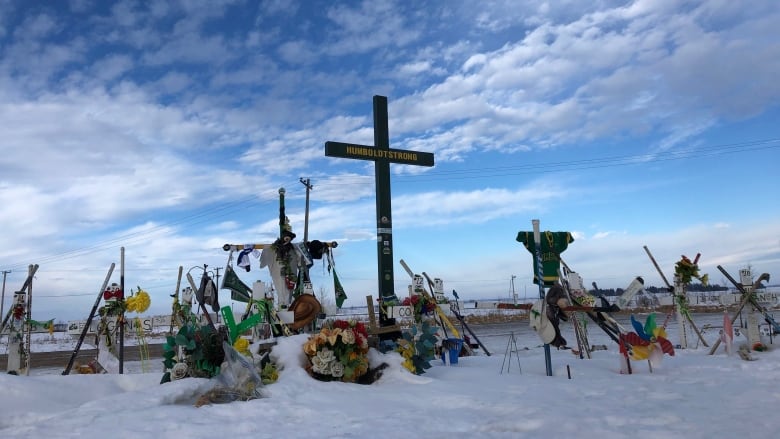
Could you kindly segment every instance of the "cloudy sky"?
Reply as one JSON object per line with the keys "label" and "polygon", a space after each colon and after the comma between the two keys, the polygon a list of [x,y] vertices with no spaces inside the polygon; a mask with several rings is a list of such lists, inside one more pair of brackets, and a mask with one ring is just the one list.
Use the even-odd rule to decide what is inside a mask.
{"label": "cloudy sky", "polygon": [[[647,245],[670,278],[679,256],[701,254],[700,265],[717,283],[726,284],[716,265],[721,264],[734,275],[745,266],[780,277],[780,209],[776,197],[780,144],[780,29],[780,6],[777,2],[683,1],[488,1],[370,2],[318,0],[117,2],[83,0],[40,2],[0,0],[0,270],[7,271],[6,310],[11,292],[21,286],[29,264],[40,264],[33,288],[33,316],[37,319],[86,317],[111,263],[118,264],[112,280],[119,282],[120,248],[125,247],[125,285],[151,292],[154,313],[168,313],[179,265],[199,278],[198,266],[225,267],[224,243],[270,243],[278,234],[279,187],[286,188],[286,211],[299,240],[303,237],[306,190],[300,178],[311,180],[309,238],[339,242],[335,261],[351,305],[362,305],[377,289],[374,168],[372,162],[324,157],[326,140],[373,145],[372,96],[388,97],[390,147],[434,153],[434,168],[391,165],[396,291],[404,294],[409,279],[397,261],[403,258],[413,269],[445,280],[445,291],[457,290],[466,299],[509,297],[512,283],[521,297],[535,295],[530,254],[514,238],[539,218],[542,230],[569,231],[576,237],[562,256],[586,280],[607,288],[624,287],[638,274],[657,287],[663,284],[642,247]],[[313,269],[316,290],[332,295],[332,284],[320,262]],[[250,273],[240,272],[245,283],[270,278],[256,263]]]}

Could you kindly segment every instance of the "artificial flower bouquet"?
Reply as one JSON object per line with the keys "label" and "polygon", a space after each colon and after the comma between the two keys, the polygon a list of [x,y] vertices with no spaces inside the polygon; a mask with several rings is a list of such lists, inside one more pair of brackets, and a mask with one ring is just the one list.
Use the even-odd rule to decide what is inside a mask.
{"label": "artificial flower bouquet", "polygon": [[689,284],[692,280],[694,278],[698,279],[704,286],[708,285],[708,275],[706,274],[702,275],[700,274],[698,265],[687,257],[683,255],[680,260],[675,265],[675,275],[680,276],[681,280],[684,284]]}
{"label": "artificial flower bouquet", "polygon": [[404,360],[402,364],[409,371],[417,375],[422,375],[425,371],[431,367],[430,362],[434,357],[434,348],[437,340],[436,335],[438,328],[427,323],[423,322],[420,326],[414,325],[409,329],[402,332],[402,338],[398,339],[395,350],[400,353]]}
{"label": "artificial flower bouquet", "polygon": [[425,295],[414,295],[405,298],[402,303],[403,306],[411,306],[414,311],[415,322],[420,322],[423,315],[429,315],[435,311],[437,304],[434,298]]}
{"label": "artificial flower bouquet", "polygon": [[311,336],[303,345],[303,349],[309,360],[307,370],[312,377],[323,381],[332,381],[355,382],[368,371],[369,365],[367,354],[369,349],[367,331],[363,323],[352,320],[335,320],[326,322],[320,332]]}

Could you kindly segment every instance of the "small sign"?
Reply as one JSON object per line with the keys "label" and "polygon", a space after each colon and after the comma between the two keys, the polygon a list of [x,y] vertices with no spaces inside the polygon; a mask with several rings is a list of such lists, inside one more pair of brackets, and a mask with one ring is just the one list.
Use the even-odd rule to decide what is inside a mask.
{"label": "small sign", "polygon": [[411,319],[414,317],[413,310],[411,306],[394,306],[390,308],[390,318],[403,319]]}

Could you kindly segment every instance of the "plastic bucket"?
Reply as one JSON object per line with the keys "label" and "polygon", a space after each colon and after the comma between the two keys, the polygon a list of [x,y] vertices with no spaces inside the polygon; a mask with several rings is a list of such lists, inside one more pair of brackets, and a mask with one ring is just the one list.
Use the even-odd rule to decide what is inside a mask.
{"label": "plastic bucket", "polygon": [[449,359],[449,364],[458,364],[458,358],[461,350],[463,346],[463,340],[458,338],[448,338],[442,342],[442,362],[447,365]]}

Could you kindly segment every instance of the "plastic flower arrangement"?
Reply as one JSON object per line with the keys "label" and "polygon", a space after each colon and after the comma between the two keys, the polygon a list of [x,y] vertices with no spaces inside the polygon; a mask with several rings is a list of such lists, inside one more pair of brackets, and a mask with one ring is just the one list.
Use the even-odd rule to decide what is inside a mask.
{"label": "plastic flower arrangement", "polygon": [[415,325],[402,333],[402,338],[397,340],[397,346],[395,350],[400,353],[404,360],[402,364],[409,371],[417,375],[423,374],[425,370],[431,367],[430,362],[434,357],[434,348],[436,341],[436,333],[438,328],[430,325],[426,322],[423,322],[419,329]]}
{"label": "plastic flower arrangement", "polygon": [[267,362],[261,371],[261,378],[264,385],[272,384],[276,382],[279,377],[279,373],[275,363],[271,362]]}
{"label": "plastic flower arrangement", "polygon": [[699,279],[704,286],[708,285],[708,274],[701,275],[697,264],[684,255],[682,255],[680,260],[675,265],[675,274],[681,277],[681,281],[685,284],[689,284],[693,278]]}
{"label": "plastic flower arrangement", "polygon": [[368,371],[369,365],[367,357],[368,349],[368,335],[364,324],[353,320],[337,320],[333,321],[327,321],[319,333],[311,336],[302,347],[309,360],[307,371],[317,380],[328,381],[355,382]]}
{"label": "plastic flower arrangement", "polygon": [[149,309],[150,303],[150,295],[139,287],[137,293],[125,299],[126,311],[133,312],[142,313]]}
{"label": "plastic flower arrangement", "polygon": [[[166,342],[163,346],[163,365],[168,372],[164,373],[161,384],[168,382],[176,376],[180,378],[186,376],[202,378],[211,378],[217,376],[220,372],[220,367],[225,358],[225,352],[221,344],[226,335],[214,330],[210,325],[200,325],[188,323],[180,328],[176,336],[166,336]],[[183,359],[179,359],[178,350],[180,346],[183,351]],[[177,365],[177,372],[172,371]]]}
{"label": "plastic flower arrangement", "polygon": [[422,315],[429,315],[434,312],[437,305],[436,300],[425,295],[413,295],[410,297],[406,297],[401,304],[404,306],[410,306],[413,308],[414,312],[415,321],[419,323],[422,319]]}
{"label": "plastic flower arrangement", "polygon": [[124,293],[118,284],[113,283],[101,294],[104,301],[104,306],[101,306],[98,311],[101,317],[110,316],[121,316],[126,310],[126,303]]}
{"label": "plastic flower arrangement", "polygon": [[249,349],[250,344],[248,340],[244,338],[240,337],[236,339],[232,347],[238,352],[246,356],[251,357],[252,355]]}

